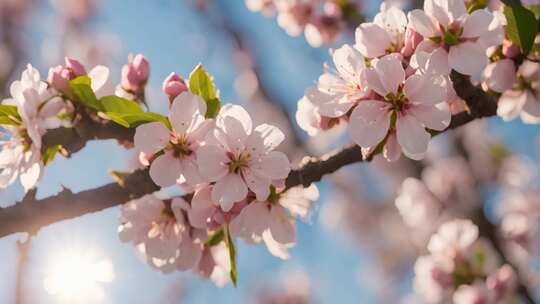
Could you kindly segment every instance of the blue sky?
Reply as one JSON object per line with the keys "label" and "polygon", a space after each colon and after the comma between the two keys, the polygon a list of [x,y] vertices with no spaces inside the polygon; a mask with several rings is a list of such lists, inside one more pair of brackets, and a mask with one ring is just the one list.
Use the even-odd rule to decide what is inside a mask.
{"label": "blue sky", "polygon": [[[164,275],[152,269],[137,257],[133,247],[120,242],[116,233],[120,211],[115,207],[102,212],[59,223],[43,229],[33,241],[30,259],[30,270],[27,274],[27,285],[32,303],[56,303],[56,299],[44,292],[43,281],[50,258],[58,252],[71,247],[94,251],[97,255],[110,259],[114,264],[116,279],[104,287],[109,303],[162,303],[161,297],[165,290],[182,279],[187,279],[189,287],[188,303],[248,303],[255,286],[271,286],[279,284],[278,276],[285,268],[300,268],[310,274],[316,303],[377,303],[374,291],[359,283],[359,272],[364,279],[369,278],[369,253],[360,251],[343,236],[327,231],[320,222],[319,215],[316,211],[310,222],[298,224],[298,244],[292,251],[292,259],[282,261],[270,255],[263,246],[239,246],[239,285],[236,289],[230,286],[220,289],[208,282],[186,273]],[[238,71],[232,59],[232,46],[221,30],[210,23],[186,1],[176,0],[133,1],[103,0],[98,14],[92,24],[92,31],[107,32],[116,36],[122,45],[112,67],[116,76],[128,53],[144,53],[149,59],[152,67],[149,100],[152,111],[166,110],[166,99],[159,94],[162,79],[173,70],[187,76],[193,67],[201,61],[214,76],[224,101],[241,103],[232,86]],[[209,1],[219,3],[221,14],[226,14],[229,24],[243,33],[259,64],[262,78],[275,97],[284,101],[291,112],[295,111],[297,100],[319,75],[324,61],[328,60],[327,49],[313,49],[301,38],[290,38],[278,27],[275,20],[248,11],[241,0],[227,1]],[[110,170],[127,168],[130,154],[111,141],[89,143],[86,148],[69,159],[57,158],[47,169],[39,186],[38,197],[54,194],[63,185],[76,192],[111,182]],[[28,44],[30,61],[45,75],[41,46],[44,40],[57,31],[50,5],[46,2],[31,17],[31,24],[23,34]],[[10,303],[13,295],[14,268],[16,261],[15,241],[22,236],[14,235],[0,239],[0,272],[3,278],[0,282],[0,303]],[[534,146],[522,139],[538,136],[538,128],[515,123],[503,125],[494,118],[491,130],[519,150],[538,159]],[[1,199],[12,200],[21,196],[20,186],[0,192]],[[320,184],[321,194],[320,205],[332,194],[325,184]],[[369,8],[377,7],[378,3],[369,3]]]}

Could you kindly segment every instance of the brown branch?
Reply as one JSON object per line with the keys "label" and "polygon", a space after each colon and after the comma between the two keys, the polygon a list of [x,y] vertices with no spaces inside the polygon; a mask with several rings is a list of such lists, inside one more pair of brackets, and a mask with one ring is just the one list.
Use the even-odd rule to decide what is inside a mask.
{"label": "brown branch", "polygon": [[69,189],[64,189],[56,195],[37,200],[33,195],[25,197],[22,201],[12,206],[6,208],[0,209],[0,237],[19,232],[24,232],[35,233],[41,228],[56,222],[81,216],[90,213],[97,212],[115,206],[120,205],[128,201],[159,190],[159,189],[152,181],[147,170],[139,170],[124,177],[121,183],[110,183],[100,187],[80,192],[74,194]]}
{"label": "brown branch", "polygon": [[84,148],[87,142],[91,140],[101,140],[114,139],[123,144],[130,144],[133,139],[135,131],[134,129],[126,128],[111,121],[100,122],[92,119],[90,117],[84,116],[81,120],[77,122],[74,128],[60,128],[49,130],[47,132],[43,138],[43,145],[46,147],[50,147],[59,144],[64,148],[68,155],[79,151]]}
{"label": "brown branch", "polygon": [[[66,189],[54,196],[38,200],[31,195],[11,207],[0,209],[0,237],[19,232],[35,232],[43,227],[56,222],[81,216],[125,203],[130,200],[158,190],[157,186],[153,183],[146,170],[139,170],[130,175],[124,176],[121,183],[112,183],[93,189],[86,190],[75,194]],[[83,118],[74,129],[61,128],[49,131],[45,137],[44,141],[46,145],[57,144],[62,144],[69,153],[73,153],[83,148],[88,140],[101,139],[115,139],[127,142],[131,142],[134,130],[121,127],[111,122],[97,122],[88,118]],[[286,180],[286,187],[289,188],[300,185],[306,186],[321,179],[325,175],[332,173],[344,166],[354,163],[363,161],[360,148],[356,146],[348,146],[338,151],[332,152],[319,158],[312,157],[298,169],[292,171]],[[451,124],[446,130],[456,128],[478,118],[494,115],[496,111],[492,109],[493,98],[470,84],[467,79],[460,75],[452,75],[456,82],[455,87],[458,94],[466,100],[470,107],[476,109],[468,113],[461,113],[454,116]]]}
{"label": "brown branch", "polygon": [[[34,233],[43,227],[59,221],[73,218],[123,204],[131,200],[156,191],[160,189],[152,182],[147,170],[140,170],[123,177],[122,182],[113,182],[97,188],[75,193],[65,189],[57,195],[38,200],[32,197],[27,197],[20,202],[10,207],[0,209],[0,237],[19,232],[29,232]],[[291,172],[286,180],[287,188],[302,185],[306,186],[321,179],[325,175],[332,173],[349,164],[363,161],[359,146],[352,145],[318,158],[313,157],[298,169]],[[459,127],[455,123],[451,128]],[[464,120],[464,124],[469,121]]]}

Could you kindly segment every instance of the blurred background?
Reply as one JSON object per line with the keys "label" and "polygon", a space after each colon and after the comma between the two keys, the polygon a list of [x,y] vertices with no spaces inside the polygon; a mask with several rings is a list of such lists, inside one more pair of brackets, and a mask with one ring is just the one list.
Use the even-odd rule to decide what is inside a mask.
{"label": "blurred background", "polygon": [[[117,235],[120,211],[118,207],[48,226],[27,242],[27,235],[17,234],[0,239],[0,303],[313,303],[421,303],[411,295],[414,262],[420,249],[405,226],[393,202],[397,189],[404,177],[417,173],[424,168],[405,160],[392,164],[377,160],[372,164],[359,164],[350,166],[318,184],[321,196],[314,206],[309,220],[298,224],[298,240],[289,260],[283,261],[271,255],[263,245],[253,246],[240,242],[238,249],[239,283],[237,289],[229,285],[221,288],[188,272],[164,275],[148,266],[136,253],[132,245],[121,243]],[[142,53],[149,59],[152,71],[145,95],[151,111],[166,113],[168,105],[167,97],[161,93],[162,80],[172,71],[186,77],[200,61],[214,77],[223,101],[241,104],[256,111],[254,121],[279,124],[289,136],[282,148],[296,162],[305,154],[319,155],[351,140],[338,129],[310,139],[295,123],[296,104],[306,88],[312,86],[323,70],[323,63],[330,60],[329,49],[353,40],[352,30],[344,30],[336,41],[318,48],[312,47],[303,36],[291,37],[277,24],[276,18],[248,10],[243,0],[130,0],[0,0],[0,82],[3,98],[8,97],[9,82],[19,77],[27,62],[39,69],[44,79],[49,66],[61,64],[65,55],[78,59],[88,67],[103,64],[110,67],[116,84],[120,79],[120,69],[130,53]],[[112,181],[110,170],[125,170],[133,166],[134,155],[113,141],[92,142],[69,159],[59,157],[47,168],[38,186],[37,198],[53,195],[65,186],[75,192],[99,186]],[[519,122],[503,123],[497,117],[468,127],[477,145],[494,148],[493,141],[517,157],[521,165],[518,177],[527,175],[527,184],[538,185],[538,165],[540,157],[540,128]],[[472,168],[476,176],[491,175],[481,189],[482,205],[495,220],[504,190],[499,179],[502,173],[477,173],[496,165],[475,163],[482,168]],[[464,130],[437,137],[430,147],[430,154],[423,166],[439,162],[450,154],[447,149]],[[23,192],[19,184],[0,191],[0,203],[6,206],[22,198]],[[357,4],[362,15],[370,20],[377,11],[381,2],[366,0]],[[86,281],[68,283],[64,278],[74,271],[88,273]],[[65,301],[71,292],[78,301]],[[288,295],[288,302],[277,300]]]}

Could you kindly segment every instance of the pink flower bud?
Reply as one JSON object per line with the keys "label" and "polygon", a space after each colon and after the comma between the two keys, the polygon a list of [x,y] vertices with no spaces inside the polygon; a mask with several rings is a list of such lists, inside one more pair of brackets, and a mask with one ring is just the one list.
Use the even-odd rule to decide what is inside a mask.
{"label": "pink flower bud", "polygon": [[164,80],[162,88],[163,92],[168,96],[170,100],[174,99],[175,97],[188,90],[187,86],[182,78],[177,74],[173,72]]}
{"label": "pink flower bud", "polygon": [[504,56],[508,58],[512,58],[520,54],[520,51],[518,47],[509,40],[504,39],[502,46],[502,52]]}
{"label": "pink flower bud", "polygon": [[407,57],[412,55],[414,52],[416,48],[423,40],[423,36],[421,35],[413,29],[409,27],[407,27],[405,35],[405,39],[404,46],[401,51],[401,54]]}
{"label": "pink flower bud", "polygon": [[127,91],[136,92],[140,92],[144,87],[149,77],[150,69],[148,60],[141,54],[137,54],[134,58],[129,60],[128,64],[124,65],[122,69],[121,82],[122,87]]}
{"label": "pink flower bud", "polygon": [[66,57],[65,60],[65,66],[60,65],[52,68],[49,71],[47,79],[51,87],[55,88],[57,90],[66,94],[70,94],[69,81],[79,76],[86,75],[87,73],[83,65],[77,60]]}
{"label": "pink flower bud", "polygon": [[72,72],[72,74],[73,78],[87,74],[85,67],[78,61],[74,59],[65,56],[65,60],[66,68]]}
{"label": "pink flower bud", "polygon": [[66,69],[63,66],[59,65],[49,69],[47,80],[52,88],[65,93],[69,92],[69,84],[68,82],[71,78],[70,71]]}

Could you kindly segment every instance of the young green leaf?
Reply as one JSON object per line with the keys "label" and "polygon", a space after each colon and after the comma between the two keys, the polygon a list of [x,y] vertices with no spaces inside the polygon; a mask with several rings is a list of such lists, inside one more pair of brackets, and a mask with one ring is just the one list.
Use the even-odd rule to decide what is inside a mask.
{"label": "young green leaf", "polygon": [[523,54],[527,55],[531,49],[533,45],[535,37],[538,31],[537,21],[533,12],[520,5],[505,5],[504,10],[504,14],[507,20],[506,33],[510,40],[520,47]]}
{"label": "young green leaf", "polygon": [[61,150],[62,146],[59,144],[52,146],[47,148],[43,154],[42,153],[42,158],[44,165],[46,165],[52,161],[57,153]]}
{"label": "young green leaf", "polygon": [[206,71],[202,64],[198,64],[190,74],[189,79],[189,88],[192,93],[200,96],[206,101],[207,106],[206,118],[214,118],[219,111],[220,105],[219,93],[213,81],[213,77]]}
{"label": "young green leaf", "polygon": [[104,112],[112,112],[124,114],[130,114],[141,113],[145,112],[137,102],[120,97],[112,95],[113,96],[106,96],[101,98],[100,101]]}
{"label": "young green leaf", "polygon": [[115,122],[127,128],[133,128],[145,123],[153,122],[158,121],[163,123],[167,128],[172,129],[168,118],[160,114],[151,112],[130,113],[106,112],[105,113],[108,117]]}
{"label": "young green leaf", "polygon": [[91,108],[97,111],[102,111],[102,105],[96,97],[91,87],[91,79],[87,76],[80,76],[76,78],[69,81],[69,85],[72,91],[75,96],[75,101],[79,102],[90,108]]}
{"label": "young green leaf", "polygon": [[228,225],[225,225],[225,230],[226,242],[228,249],[230,261],[230,278],[235,288],[237,285],[237,278],[236,257],[236,249],[235,244],[230,234],[230,230]]}
{"label": "young green leaf", "polygon": [[0,104],[0,124],[13,125],[19,125],[21,121],[21,118],[19,114],[16,106]]}

